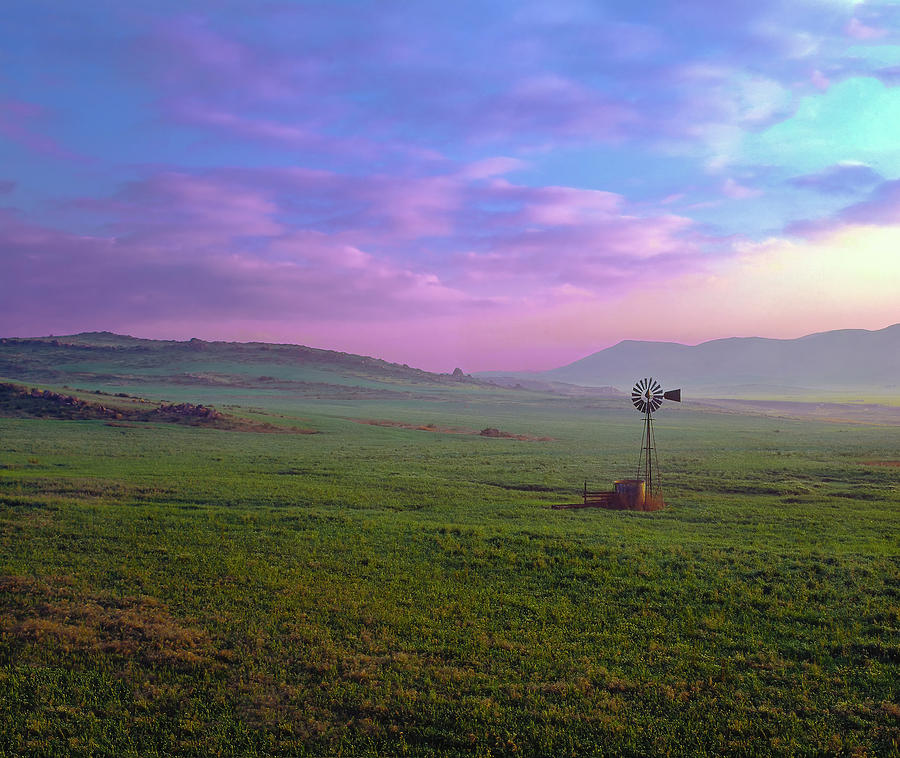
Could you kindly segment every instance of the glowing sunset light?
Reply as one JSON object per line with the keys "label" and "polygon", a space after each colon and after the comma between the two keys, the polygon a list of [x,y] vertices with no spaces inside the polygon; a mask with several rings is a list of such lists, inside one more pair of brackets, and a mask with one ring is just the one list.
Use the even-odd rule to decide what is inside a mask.
{"label": "glowing sunset light", "polygon": [[6,73],[0,81],[0,337],[108,330],[147,337],[278,341],[363,353],[437,371],[552,368],[625,339],[696,341],[736,335],[790,337],[837,328],[877,329],[900,321],[900,16],[897,2],[780,2],[736,6],[704,1],[689,4],[435,3],[397,5],[369,2],[347,4],[23,3],[5,11],[0,34]]}

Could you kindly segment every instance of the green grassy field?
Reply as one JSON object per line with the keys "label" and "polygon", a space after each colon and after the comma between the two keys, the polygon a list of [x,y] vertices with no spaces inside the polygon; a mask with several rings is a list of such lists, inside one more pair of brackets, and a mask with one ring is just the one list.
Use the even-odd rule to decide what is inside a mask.
{"label": "green grassy field", "polygon": [[[265,434],[160,424],[109,425],[102,420],[0,419],[0,754],[7,755],[824,755],[900,755],[900,468],[872,463],[897,460],[898,427],[777,419],[668,405],[658,414],[657,435],[668,509],[657,513],[549,510],[550,503],[573,502],[585,479],[598,488],[635,471],[641,418],[618,400],[564,398],[459,387],[423,398],[295,397],[272,390],[182,386],[159,397],[239,406],[225,410],[263,422],[317,429],[318,435]],[[525,441],[367,425],[364,418],[472,430],[490,427],[552,441]]]}

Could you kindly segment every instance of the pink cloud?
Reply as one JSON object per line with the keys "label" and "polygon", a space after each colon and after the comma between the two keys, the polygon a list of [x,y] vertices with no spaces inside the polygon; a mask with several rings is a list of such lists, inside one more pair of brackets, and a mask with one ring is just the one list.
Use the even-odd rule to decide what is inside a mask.
{"label": "pink cloud", "polygon": [[589,222],[593,219],[607,219],[621,210],[622,202],[621,196],[610,192],[550,186],[527,190],[522,193],[526,200],[519,218],[527,225],[570,226]]}
{"label": "pink cloud", "polygon": [[490,178],[526,168],[528,164],[520,159],[500,156],[485,159],[467,164],[456,175],[462,179],[469,179],[473,180]]}
{"label": "pink cloud", "polygon": [[845,28],[846,35],[858,40],[869,41],[885,37],[889,32],[885,29],[879,28],[867,25],[855,17],[850,19]]}
{"label": "pink cloud", "polygon": [[46,109],[36,104],[12,99],[0,100],[0,135],[36,153],[59,159],[84,161],[83,157],[63,147],[57,140],[42,133],[46,128],[50,115]]}
{"label": "pink cloud", "polygon": [[468,252],[462,257],[460,275],[476,289],[522,296],[527,293],[544,297],[551,291],[560,292],[560,287],[572,286],[593,292],[597,297],[605,297],[614,291],[629,290],[646,282],[665,277],[672,268],[687,270],[701,268],[705,265],[701,249],[701,239],[688,219],[675,216],[634,217],[609,215],[580,225],[566,225],[543,228],[522,229],[514,220],[505,231],[496,233],[487,252]]}
{"label": "pink cloud", "polygon": [[74,202],[74,206],[113,214],[106,228],[119,238],[145,242],[155,248],[194,250],[216,246],[238,237],[271,237],[283,233],[284,229],[275,219],[279,207],[264,190],[216,179],[170,171],[156,174],[144,180],[127,184],[114,197],[103,200],[84,199]]}
{"label": "pink cloud", "polygon": [[212,129],[226,136],[255,141],[296,150],[328,155],[344,159],[371,160],[384,153],[395,152],[413,155],[420,160],[440,160],[439,154],[389,142],[378,144],[370,139],[357,135],[350,137],[339,137],[327,134],[314,119],[292,117],[282,121],[273,118],[240,114],[225,109],[217,104],[206,104],[195,99],[177,98],[164,101],[162,107],[168,117],[180,123]]}
{"label": "pink cloud", "polygon": [[820,70],[815,69],[810,76],[810,81],[817,90],[825,91],[830,87],[831,83],[828,77],[823,74]]}
{"label": "pink cloud", "polygon": [[552,302],[577,291],[597,295],[633,287],[656,276],[663,261],[679,261],[681,266],[698,265],[698,241],[689,220],[671,215],[644,217],[625,215],[625,200],[616,194],[563,187],[523,187],[490,176],[509,164],[501,163],[468,179],[464,170],[431,177],[349,176],[300,169],[216,170],[197,175],[167,170],[126,185],[108,199],[77,201],[75,207],[103,213],[109,218],[98,235],[74,235],[27,223],[7,214],[0,229],[0,244],[16,287],[5,300],[6,315],[42,323],[71,314],[113,324],[123,317],[160,319],[165,313],[182,313],[185,318],[242,318],[335,321],[365,318],[383,319],[402,313],[414,318],[521,304],[536,298]]}
{"label": "pink cloud", "polygon": [[321,146],[325,139],[319,134],[305,127],[278,122],[270,119],[248,118],[219,108],[204,106],[196,102],[182,101],[172,104],[169,110],[172,114],[189,123],[211,126],[239,135],[296,146],[311,147]]}
{"label": "pink cloud", "polygon": [[759,197],[763,194],[761,190],[750,188],[742,185],[729,176],[723,183],[721,190],[724,195],[732,199],[747,199]]}
{"label": "pink cloud", "polygon": [[229,95],[243,102],[248,100],[278,101],[294,97],[302,86],[321,68],[314,60],[297,55],[288,59],[262,47],[249,45],[214,30],[208,20],[198,16],[183,15],[156,22],[136,44],[132,65],[152,77],[168,92],[192,92],[198,95]]}
{"label": "pink cloud", "polygon": [[361,182],[354,190],[357,196],[367,204],[369,214],[374,218],[380,219],[384,229],[393,236],[408,239],[451,234],[454,229],[452,215],[462,207],[462,186],[450,177],[436,177],[395,179],[384,177],[376,177],[367,182]]}
{"label": "pink cloud", "polygon": [[106,323],[110,329],[121,323],[166,318],[176,314],[185,321],[208,321],[218,318],[276,320],[299,323],[307,319],[341,322],[383,318],[385,314],[411,310],[421,315],[438,313],[474,302],[470,297],[444,284],[434,272],[418,271],[367,254],[322,235],[301,235],[280,239],[282,256],[262,257],[238,249],[165,251],[152,239],[77,236],[29,225],[5,213],[0,220],[0,246],[4,251],[4,266],[9,275],[0,287],[2,320],[8,332],[40,330],[58,332],[81,325]]}
{"label": "pink cloud", "polygon": [[498,97],[483,102],[477,109],[484,115],[472,114],[472,124],[486,136],[493,132],[501,134],[539,132],[552,133],[562,137],[623,138],[628,127],[638,122],[637,113],[625,102],[616,100],[600,91],[558,75],[542,75],[520,80]]}

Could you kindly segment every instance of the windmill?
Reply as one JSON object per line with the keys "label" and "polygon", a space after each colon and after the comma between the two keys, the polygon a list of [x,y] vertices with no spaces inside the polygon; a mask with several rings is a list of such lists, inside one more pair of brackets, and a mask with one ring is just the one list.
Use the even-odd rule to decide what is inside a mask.
{"label": "windmill", "polygon": [[638,380],[635,384],[632,391],[632,402],[636,409],[644,414],[644,426],[641,451],[638,468],[637,478],[645,480],[647,497],[659,496],[659,482],[654,480],[654,467],[658,469],[658,461],[656,457],[655,438],[653,430],[653,419],[652,415],[661,405],[664,399],[676,402],[681,402],[681,389],[663,391],[660,383],[651,377]]}

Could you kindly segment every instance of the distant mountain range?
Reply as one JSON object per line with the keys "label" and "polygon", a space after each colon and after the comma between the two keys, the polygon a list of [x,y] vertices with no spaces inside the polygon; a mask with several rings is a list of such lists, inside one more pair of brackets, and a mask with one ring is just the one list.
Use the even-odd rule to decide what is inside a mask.
{"label": "distant mountain range", "polygon": [[717,339],[692,346],[675,343],[626,340],[565,366],[548,371],[523,373],[485,372],[478,376],[507,384],[517,381],[530,382],[565,383],[590,387],[614,387],[627,391],[636,379],[646,376],[657,377],[666,388],[685,387],[693,396],[716,394],[733,397],[806,394],[818,391],[864,391],[872,393],[889,394],[900,392],[900,323],[878,330],[839,330],[813,334],[796,339],[736,338]]}
{"label": "distant mountain range", "polygon": [[173,385],[200,390],[262,390],[285,391],[318,397],[398,397],[406,394],[448,390],[489,389],[494,384],[526,390],[572,395],[612,396],[629,391],[635,380],[650,375],[668,388],[683,387],[687,397],[767,398],[853,392],[872,400],[900,393],[900,323],[877,331],[842,330],[819,333],[796,339],[735,338],[719,339],[692,346],[675,343],[626,340],[566,366],[543,372],[484,372],[473,377],[456,370],[451,374],[436,374],[366,356],[285,344],[146,340],[103,332],[28,339],[0,338],[0,378],[65,386],[137,388],[152,385]]}

